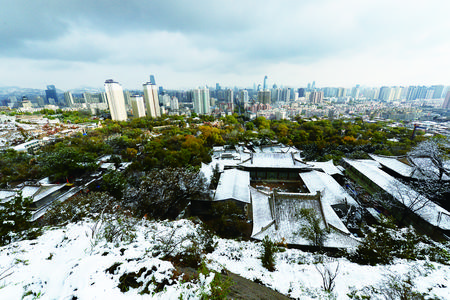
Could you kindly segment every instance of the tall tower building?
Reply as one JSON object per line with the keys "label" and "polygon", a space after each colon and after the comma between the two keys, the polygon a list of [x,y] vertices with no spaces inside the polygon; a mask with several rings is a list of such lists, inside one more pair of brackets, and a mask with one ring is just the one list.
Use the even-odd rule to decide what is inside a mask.
{"label": "tall tower building", "polygon": [[158,91],[158,87],[150,82],[146,82],[148,83],[143,84],[144,94],[145,103],[147,111],[147,115],[154,118],[162,116],[161,115],[161,113],[159,103]]}
{"label": "tall tower building", "polygon": [[74,103],[74,101],[72,93],[69,91],[68,91],[64,93],[64,99],[67,106],[72,106]]}
{"label": "tall tower building", "polygon": [[195,113],[200,114],[209,114],[210,112],[210,96],[209,89],[205,87],[193,90],[194,110]]}
{"label": "tall tower building", "polygon": [[446,110],[450,110],[450,91],[448,91],[445,98],[442,108]]}
{"label": "tall tower building", "polygon": [[262,104],[271,104],[271,91],[269,90],[261,90],[259,91],[258,92],[258,102]]}
{"label": "tall tower building", "polygon": [[267,79],[268,79],[267,75],[264,77],[263,90],[266,90],[267,88]]}
{"label": "tall tower building", "polygon": [[150,75],[150,83],[153,83],[151,84],[156,85],[156,83],[154,75]]}
{"label": "tall tower building", "polygon": [[144,117],[145,117],[145,109],[143,97],[139,95],[132,95],[131,98],[131,107],[132,105],[133,116],[137,118]]}
{"label": "tall tower building", "polygon": [[314,91],[310,93],[309,98],[310,102],[315,104],[320,103],[322,102],[324,93],[322,91],[318,92],[316,91]]}
{"label": "tall tower building", "polygon": [[437,85],[433,86],[434,91],[433,95],[433,99],[439,99],[441,98],[443,93],[444,87],[443,85]]}
{"label": "tall tower building", "polygon": [[53,99],[54,103],[57,104],[58,104],[58,100],[57,93],[55,86],[56,85],[47,85],[47,90],[45,90],[46,96],[46,100],[45,104],[50,104],[50,99]]}
{"label": "tall tower building", "polygon": [[117,121],[123,121],[127,120],[127,114],[125,104],[124,96],[122,87],[119,83],[115,82],[111,79],[106,80],[104,84],[107,98],[108,105],[110,110],[112,120]]}
{"label": "tall tower building", "polygon": [[249,102],[249,98],[248,91],[244,89],[240,92],[240,96],[241,104],[245,104]]}

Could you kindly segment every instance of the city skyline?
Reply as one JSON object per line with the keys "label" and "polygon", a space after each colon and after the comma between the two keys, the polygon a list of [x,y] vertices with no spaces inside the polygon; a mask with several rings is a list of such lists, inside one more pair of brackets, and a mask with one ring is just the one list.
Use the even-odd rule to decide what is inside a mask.
{"label": "city skyline", "polygon": [[8,0],[3,3],[0,53],[0,86],[14,86],[38,88],[54,85],[59,89],[66,90],[87,86],[101,87],[106,78],[115,78],[127,89],[139,89],[148,74],[157,74],[158,84],[168,89],[188,89],[206,85],[213,87],[217,81],[224,86],[250,86],[263,83],[264,75],[268,76],[267,87],[275,83],[296,87],[305,86],[314,79],[319,87],[334,86],[352,87],[356,84],[363,86],[396,86],[448,84],[446,74],[450,66],[447,55],[450,51],[450,43],[444,38],[450,29],[450,21],[446,16],[450,3],[443,1],[333,1],[327,0],[310,2],[290,1],[270,1],[264,4],[254,1],[230,1],[225,4],[217,1],[198,1],[195,5],[182,1],[167,1],[148,4],[138,1],[117,2],[113,5],[105,1],[75,1],[62,4],[58,1],[46,1],[44,6],[39,1]]}

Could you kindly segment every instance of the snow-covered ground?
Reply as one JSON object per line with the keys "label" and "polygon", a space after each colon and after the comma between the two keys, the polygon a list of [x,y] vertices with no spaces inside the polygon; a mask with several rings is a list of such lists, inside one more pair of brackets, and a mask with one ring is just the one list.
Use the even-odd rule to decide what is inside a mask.
{"label": "snow-covered ground", "polygon": [[[181,294],[183,299],[197,299],[203,294],[207,293],[214,273],[205,276],[201,275],[197,281],[183,281],[171,262],[161,259],[165,246],[173,244],[173,252],[182,254],[191,242],[187,239],[179,244],[175,243],[190,234],[194,235],[198,234],[200,226],[186,220],[171,222],[155,222],[143,220],[136,224],[135,239],[130,242],[116,241],[108,243],[102,236],[103,225],[89,221],[85,221],[59,228],[49,229],[36,240],[16,242],[0,248],[0,299],[83,299],[179,299]],[[334,294],[338,299],[348,299],[347,294],[354,290],[359,290],[366,286],[384,286],[387,278],[405,278],[409,274],[417,290],[442,299],[448,299],[450,294],[450,266],[426,261],[416,261],[396,260],[394,264],[385,266],[364,266],[352,263],[343,258],[334,259],[294,249],[290,249],[276,254],[276,270],[272,273],[263,268],[259,258],[262,247],[261,243],[216,239],[217,245],[214,251],[204,257],[208,268],[220,271],[224,268],[252,280],[261,282],[269,287],[293,298],[306,299],[317,299],[330,297],[322,289],[322,278],[314,263],[321,259],[334,270],[339,263]],[[131,272],[140,272],[137,281],[144,284],[123,293],[118,286],[123,275]],[[141,295],[147,284],[151,294]],[[165,282],[164,287],[158,292],[154,292],[158,285]]]}

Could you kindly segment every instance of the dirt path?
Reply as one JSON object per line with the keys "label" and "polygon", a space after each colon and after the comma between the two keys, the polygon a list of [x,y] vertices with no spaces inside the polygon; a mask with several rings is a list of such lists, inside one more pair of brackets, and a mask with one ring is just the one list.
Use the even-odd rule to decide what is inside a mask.
{"label": "dirt path", "polygon": [[221,275],[224,277],[228,277],[232,279],[234,283],[231,287],[228,296],[229,299],[234,299],[257,300],[281,300],[292,299],[285,296],[280,293],[273,290],[260,284],[259,284],[235,274],[228,271],[226,275]]}

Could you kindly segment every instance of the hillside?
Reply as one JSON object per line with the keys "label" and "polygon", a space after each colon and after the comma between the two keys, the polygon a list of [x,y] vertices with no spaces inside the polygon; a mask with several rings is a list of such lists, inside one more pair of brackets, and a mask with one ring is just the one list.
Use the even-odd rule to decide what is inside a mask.
{"label": "hillside", "polygon": [[[222,295],[221,286],[227,286],[225,277],[235,278],[235,284],[231,289],[229,296],[244,299],[253,294],[252,289],[256,287],[232,273],[261,284],[292,298],[301,299],[334,298],[348,300],[349,294],[370,295],[375,299],[383,299],[385,294],[400,291],[421,293],[440,299],[446,299],[450,293],[450,266],[426,260],[413,260],[395,259],[392,264],[369,266],[355,264],[343,257],[335,258],[294,249],[286,249],[275,254],[275,272],[270,272],[262,266],[260,258],[262,245],[256,242],[228,240],[210,236],[199,222],[184,220],[170,222],[127,219],[101,218],[102,222],[87,220],[58,227],[49,228],[38,239],[16,242],[0,248],[0,299],[7,299],[208,299]],[[330,294],[322,290],[322,278],[318,270],[328,266],[332,273],[338,265],[335,290]],[[196,269],[192,267],[199,259],[204,262]]]}

